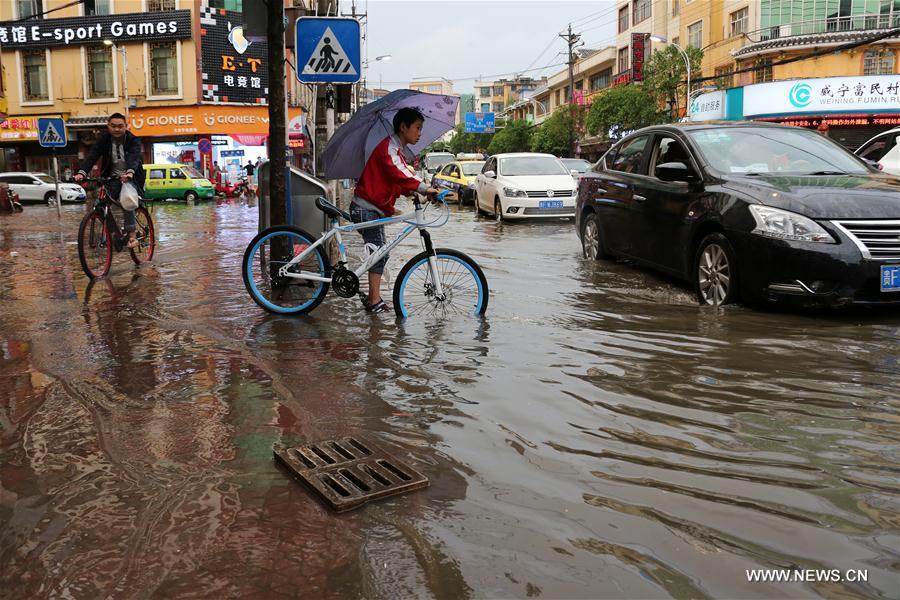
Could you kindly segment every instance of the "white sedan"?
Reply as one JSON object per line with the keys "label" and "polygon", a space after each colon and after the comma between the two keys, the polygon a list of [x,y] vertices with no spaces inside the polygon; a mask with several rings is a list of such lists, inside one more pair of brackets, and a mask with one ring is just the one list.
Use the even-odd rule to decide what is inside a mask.
{"label": "white sedan", "polygon": [[865,159],[878,163],[881,169],[885,172],[900,176],[900,127],[878,134],[856,150],[855,154]]}
{"label": "white sedan", "polygon": [[[56,192],[55,180],[50,176],[44,173],[14,172],[0,173],[0,181],[7,183],[11,189],[19,195],[21,202],[45,202],[49,204],[55,204]],[[84,202],[86,198],[85,190],[80,185],[69,183],[59,183],[59,192],[63,202]]]}
{"label": "white sedan", "polygon": [[554,155],[537,153],[505,153],[490,157],[475,181],[476,211],[490,213],[498,220],[532,218],[573,218],[575,214],[576,189],[570,171]]}

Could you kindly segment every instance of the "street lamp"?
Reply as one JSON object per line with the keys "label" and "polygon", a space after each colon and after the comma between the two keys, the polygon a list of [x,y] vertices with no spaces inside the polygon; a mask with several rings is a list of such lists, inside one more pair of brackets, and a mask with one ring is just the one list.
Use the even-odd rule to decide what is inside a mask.
{"label": "street lamp", "polygon": [[127,80],[127,72],[128,68],[127,57],[127,50],[125,46],[120,47],[116,47],[111,40],[107,39],[103,41],[104,45],[113,47],[113,50],[121,52],[123,56],[123,87],[126,122],[128,122],[129,112],[129,100]]}
{"label": "street lamp", "polygon": [[668,44],[677,48],[683,57],[685,62],[687,76],[686,109],[685,107],[686,116],[689,116],[690,106],[690,92],[691,70],[689,57],[684,49],[674,42],[668,42],[667,38],[663,37],[664,36],[651,35],[650,40],[664,44]]}

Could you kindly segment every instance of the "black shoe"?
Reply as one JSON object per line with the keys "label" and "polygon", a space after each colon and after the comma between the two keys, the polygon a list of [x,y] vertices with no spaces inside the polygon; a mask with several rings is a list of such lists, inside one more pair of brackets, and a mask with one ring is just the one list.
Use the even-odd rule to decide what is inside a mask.
{"label": "black shoe", "polygon": [[366,308],[367,312],[374,313],[380,313],[387,312],[393,310],[392,306],[384,301],[385,300],[381,300],[373,305],[368,305]]}

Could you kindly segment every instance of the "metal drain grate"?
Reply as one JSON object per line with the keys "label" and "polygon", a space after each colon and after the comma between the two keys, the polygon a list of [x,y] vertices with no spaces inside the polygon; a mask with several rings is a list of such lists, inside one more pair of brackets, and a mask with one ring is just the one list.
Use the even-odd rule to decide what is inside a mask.
{"label": "metal drain grate", "polygon": [[426,487],[430,484],[426,477],[367,441],[357,437],[349,437],[338,440],[319,442],[282,450],[275,450],[274,457],[321,497],[334,511],[341,512],[356,508],[368,502]]}

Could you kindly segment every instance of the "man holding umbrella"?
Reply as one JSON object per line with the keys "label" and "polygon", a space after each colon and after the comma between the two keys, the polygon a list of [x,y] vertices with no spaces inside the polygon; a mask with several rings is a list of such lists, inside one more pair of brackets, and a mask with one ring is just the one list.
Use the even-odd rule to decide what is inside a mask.
{"label": "man holding umbrella", "polygon": [[[434,197],[438,190],[427,186],[407,163],[404,153],[406,145],[415,145],[420,139],[425,118],[416,108],[407,107],[398,110],[393,119],[394,134],[386,136],[371,152],[356,187],[354,199],[350,206],[350,214],[356,224],[394,215],[394,204],[398,197],[416,192]],[[368,300],[363,302],[368,312],[377,313],[394,310],[381,298],[380,287],[387,255],[368,271],[369,294]],[[380,247],[386,242],[384,225],[361,230],[364,241]]]}

